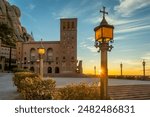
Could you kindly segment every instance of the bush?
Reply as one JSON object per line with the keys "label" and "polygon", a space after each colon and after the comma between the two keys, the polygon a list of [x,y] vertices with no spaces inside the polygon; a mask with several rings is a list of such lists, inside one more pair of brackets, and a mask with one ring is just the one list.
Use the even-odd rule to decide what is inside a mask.
{"label": "bush", "polygon": [[100,95],[99,91],[100,92],[98,87],[93,84],[94,85],[90,85],[86,83],[81,83],[79,84],[74,84],[68,85],[65,87],[58,90],[58,93],[55,94],[55,99],[66,100],[96,100],[100,99]]}
{"label": "bush", "polygon": [[13,81],[14,85],[17,86],[17,91],[20,92],[21,84],[20,85],[21,80],[26,79],[24,78],[29,77],[33,79],[34,78],[38,78],[39,79],[38,75],[34,73],[28,72],[17,72],[14,74]]}
{"label": "bush", "polygon": [[32,100],[37,99],[35,100],[46,99],[51,99],[53,98],[52,94],[54,93],[55,87],[56,86],[55,81],[51,79],[45,80],[40,79],[37,74],[29,72],[17,72],[14,74],[13,81],[15,86],[17,86],[17,91],[20,92],[24,99],[28,99]]}
{"label": "bush", "polygon": [[29,72],[29,70],[27,69],[15,68],[11,71],[15,73],[18,72]]}
{"label": "bush", "polygon": [[55,85],[56,87],[55,81],[51,79],[46,80],[38,79],[26,78],[20,81],[22,82],[20,82],[21,88],[21,93],[24,99],[33,100],[38,100],[53,99],[53,96],[52,96],[55,90]]}

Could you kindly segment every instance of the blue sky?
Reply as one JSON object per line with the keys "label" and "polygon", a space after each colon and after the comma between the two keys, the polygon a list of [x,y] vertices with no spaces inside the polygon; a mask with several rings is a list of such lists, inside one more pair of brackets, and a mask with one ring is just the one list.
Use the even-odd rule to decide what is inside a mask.
{"label": "blue sky", "polygon": [[26,28],[29,33],[32,31],[34,35],[35,40],[39,40],[42,38],[47,41],[58,40],[60,39],[59,18],[67,18],[78,17],[78,59],[83,59],[83,66],[84,72],[90,72],[94,73],[94,66],[97,66],[97,71],[100,66],[100,53],[97,53],[97,49],[94,46],[94,33],[93,29],[100,23],[102,16],[99,11],[104,5],[109,13],[106,19],[109,24],[115,25],[114,36],[114,41],[113,45],[114,47],[111,52],[108,53],[109,59],[108,70],[109,68],[109,74],[120,74],[120,63],[123,62],[123,74],[142,74],[142,60],[145,59],[146,63],[146,74],[150,74],[150,35],[149,37],[150,31],[150,0],[7,0],[12,4],[17,5],[21,10],[22,14],[20,19],[22,24]]}

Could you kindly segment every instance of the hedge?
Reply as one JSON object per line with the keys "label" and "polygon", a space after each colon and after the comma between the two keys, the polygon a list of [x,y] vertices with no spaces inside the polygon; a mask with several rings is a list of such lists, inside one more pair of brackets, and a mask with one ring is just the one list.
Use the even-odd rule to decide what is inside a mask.
{"label": "hedge", "polygon": [[64,100],[99,100],[100,98],[100,92],[98,87],[94,84],[91,85],[87,83],[82,83],[78,84],[71,84],[66,86],[66,87],[58,89],[58,91],[55,96],[55,99]]}
{"label": "hedge", "polygon": [[13,81],[14,85],[17,87],[17,91],[20,92],[20,89],[21,85],[20,84],[21,80],[25,79],[25,78],[29,77],[33,79],[34,78],[38,78],[39,79],[38,75],[34,73],[28,72],[17,72],[14,74]]}
{"label": "hedge", "polygon": [[24,99],[31,100],[46,100],[53,99],[53,96],[52,96],[55,90],[55,85],[56,87],[55,81],[51,79],[45,80],[40,79],[24,78],[26,79],[21,80],[21,95],[22,95]]}

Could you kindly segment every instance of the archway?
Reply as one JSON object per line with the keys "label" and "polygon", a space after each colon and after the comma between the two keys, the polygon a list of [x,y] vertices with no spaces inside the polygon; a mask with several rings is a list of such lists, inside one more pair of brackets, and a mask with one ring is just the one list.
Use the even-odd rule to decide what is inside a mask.
{"label": "archway", "polygon": [[52,73],[52,68],[50,67],[48,67],[47,71],[48,73]]}
{"label": "archway", "polygon": [[30,71],[34,72],[34,67],[32,67],[31,66]]}
{"label": "archway", "polygon": [[55,73],[59,73],[59,67],[55,67]]}

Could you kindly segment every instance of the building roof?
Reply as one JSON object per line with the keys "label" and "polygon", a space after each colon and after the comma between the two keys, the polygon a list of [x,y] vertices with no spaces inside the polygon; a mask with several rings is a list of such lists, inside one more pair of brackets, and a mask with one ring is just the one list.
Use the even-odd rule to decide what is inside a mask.
{"label": "building roof", "polygon": [[77,18],[62,18],[59,20],[77,20]]}
{"label": "building roof", "polygon": [[[42,44],[60,44],[60,41],[42,41]],[[41,41],[32,41],[30,42],[26,42],[23,44],[41,44]]]}

